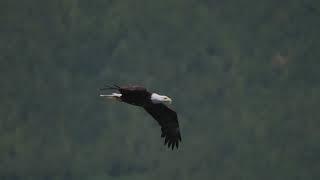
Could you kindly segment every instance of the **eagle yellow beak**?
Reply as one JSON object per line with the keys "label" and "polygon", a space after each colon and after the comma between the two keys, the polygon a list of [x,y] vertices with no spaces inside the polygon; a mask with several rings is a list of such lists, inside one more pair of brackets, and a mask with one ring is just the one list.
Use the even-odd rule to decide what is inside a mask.
{"label": "eagle yellow beak", "polygon": [[172,104],[172,99],[168,97],[164,100],[168,103],[171,104]]}

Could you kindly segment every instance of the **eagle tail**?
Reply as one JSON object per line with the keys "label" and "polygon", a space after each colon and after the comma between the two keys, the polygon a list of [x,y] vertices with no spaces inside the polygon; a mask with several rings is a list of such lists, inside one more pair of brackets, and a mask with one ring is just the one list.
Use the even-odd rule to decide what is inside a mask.
{"label": "eagle tail", "polygon": [[121,100],[121,98],[122,94],[117,93],[113,93],[109,95],[101,94],[100,93],[100,97],[105,97],[109,99],[120,100]]}

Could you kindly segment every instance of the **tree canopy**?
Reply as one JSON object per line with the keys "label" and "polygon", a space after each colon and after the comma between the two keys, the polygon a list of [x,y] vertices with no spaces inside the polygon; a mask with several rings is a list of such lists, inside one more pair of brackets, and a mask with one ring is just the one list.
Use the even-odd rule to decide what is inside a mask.
{"label": "tree canopy", "polygon": [[[8,180],[33,179],[61,180],[78,179],[119,179],[123,180],[146,179],[173,179],[266,180],[319,179],[320,155],[320,111],[320,66],[319,59],[320,1],[282,0],[244,1],[232,0],[165,0],[159,1],[149,0],[77,0],[33,1],[3,0],[0,4],[0,83],[0,178]],[[164,147],[159,135],[160,130],[155,121],[141,109],[107,101],[98,97],[98,89],[107,83],[124,84],[138,84],[173,98],[173,106],[178,113],[183,141],[178,151],[172,151]]]}

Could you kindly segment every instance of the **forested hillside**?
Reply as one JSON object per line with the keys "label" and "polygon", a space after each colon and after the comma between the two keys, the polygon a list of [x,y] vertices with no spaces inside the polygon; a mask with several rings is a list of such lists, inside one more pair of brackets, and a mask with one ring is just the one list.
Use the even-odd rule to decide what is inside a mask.
{"label": "forested hillside", "polygon": [[[0,0],[0,180],[29,180],[40,179],[53,180],[88,179],[92,180],[113,179],[127,180],[162,179],[176,179],[259,180],[320,180],[320,62],[320,38],[320,1],[304,0],[241,0],[135,0],[64,0],[42,1]],[[164,147],[158,124],[145,112],[141,109],[123,104],[107,101],[99,97],[98,89],[108,83],[121,85],[136,84],[146,86],[149,90],[170,96],[173,100],[172,106],[178,113],[182,136],[182,143],[177,151]]]}

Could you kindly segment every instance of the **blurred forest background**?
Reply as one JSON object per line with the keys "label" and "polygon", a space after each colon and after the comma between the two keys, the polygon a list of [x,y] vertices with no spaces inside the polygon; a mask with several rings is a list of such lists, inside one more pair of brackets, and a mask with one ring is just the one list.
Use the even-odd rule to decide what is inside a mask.
{"label": "blurred forest background", "polygon": [[[44,179],[49,180],[90,179],[94,180],[111,179],[129,180],[162,179],[275,180],[320,180],[320,49],[320,1],[296,0],[160,0],[57,0],[53,1],[33,0],[29,1],[0,0],[0,178],[6,180],[25,180]],[[178,111],[183,140],[179,150],[171,151],[164,146],[157,123],[143,109],[107,101],[98,97],[98,89],[107,83],[125,84],[138,84],[173,98],[173,107]]]}

